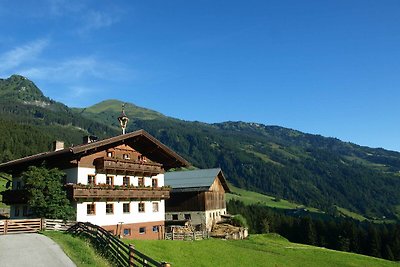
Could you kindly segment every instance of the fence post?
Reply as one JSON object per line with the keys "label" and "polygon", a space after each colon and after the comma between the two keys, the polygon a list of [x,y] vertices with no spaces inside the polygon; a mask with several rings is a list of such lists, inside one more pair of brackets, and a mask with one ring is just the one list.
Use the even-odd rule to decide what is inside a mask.
{"label": "fence post", "polygon": [[5,220],[4,229],[4,235],[8,234],[7,233],[8,227],[8,220]]}
{"label": "fence post", "polygon": [[40,231],[44,230],[45,228],[45,222],[44,218],[41,218],[40,221]]}
{"label": "fence post", "polygon": [[161,267],[171,267],[171,264],[167,262],[161,262]]}
{"label": "fence post", "polygon": [[133,267],[134,265],[134,246],[133,244],[129,244],[129,267]]}

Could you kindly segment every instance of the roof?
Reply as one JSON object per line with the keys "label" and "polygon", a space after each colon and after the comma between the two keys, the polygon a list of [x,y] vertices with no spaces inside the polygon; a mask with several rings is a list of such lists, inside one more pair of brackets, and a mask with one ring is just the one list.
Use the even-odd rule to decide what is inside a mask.
{"label": "roof", "polygon": [[230,192],[227,182],[221,169],[219,168],[215,168],[213,169],[203,169],[188,171],[183,171],[169,172],[165,173],[165,184],[172,187],[172,192],[181,192],[204,191],[208,191],[211,186],[214,182],[217,177],[218,177],[226,192]]}
{"label": "roof", "polygon": [[39,164],[44,161],[52,160],[55,161],[60,158],[77,159],[84,156],[116,146],[123,144],[127,144],[151,160],[163,164],[163,167],[166,169],[190,166],[191,164],[171,149],[162,143],[144,130],[140,130],[133,132],[86,144],[71,147],[56,151],[46,152],[18,159],[0,164],[0,171],[6,172],[18,167]]}

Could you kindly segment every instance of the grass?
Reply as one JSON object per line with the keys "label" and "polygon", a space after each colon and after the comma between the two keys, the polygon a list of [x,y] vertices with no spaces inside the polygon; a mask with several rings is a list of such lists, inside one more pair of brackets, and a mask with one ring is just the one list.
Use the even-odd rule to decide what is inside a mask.
{"label": "grass", "polygon": [[[230,189],[232,190],[233,194],[229,193],[226,194],[226,200],[228,201],[232,199],[241,201],[247,205],[255,204],[264,205],[272,208],[283,209],[296,209],[300,207],[305,208],[310,212],[319,213],[323,212],[313,207],[309,207],[282,199],[276,200],[275,197],[270,196],[258,193],[235,187],[233,185],[229,184]],[[344,216],[360,221],[369,220],[360,214],[353,212],[341,207],[336,206],[337,210]],[[390,223],[393,221],[383,220],[372,220],[375,222],[380,223],[385,222]],[[400,214],[400,204],[398,207],[398,214]]]}
{"label": "grass", "polygon": [[310,207],[305,207],[302,205],[295,203],[282,199],[276,200],[275,197],[270,196],[258,193],[251,191],[249,191],[235,187],[230,184],[229,187],[232,190],[233,194],[227,193],[226,196],[227,201],[231,200],[231,199],[243,201],[242,202],[247,205],[254,204],[258,204],[263,205],[274,208],[285,209],[295,209],[299,207],[303,207],[307,209],[312,212],[320,212],[318,209]]}
{"label": "grass", "polygon": [[311,246],[292,243],[281,237],[275,234],[265,234],[263,235],[251,235],[248,240],[225,240],[213,239],[198,241],[145,240],[124,241],[128,243],[134,243],[136,248],[140,251],[159,261],[168,261],[173,267],[186,266],[275,266],[339,266],[395,266],[400,267],[398,263],[388,261],[381,259],[350,253],[342,252]]}
{"label": "grass", "polygon": [[336,206],[336,209],[342,214],[347,217],[348,217],[361,221],[367,220],[368,219],[363,216],[357,213],[347,210],[347,209]]}
{"label": "grass", "polygon": [[86,240],[82,238],[74,236],[70,234],[65,232],[51,231],[45,231],[41,233],[50,238],[57,243],[71,260],[79,267],[88,267],[92,266],[107,267],[112,266],[106,259],[97,254],[95,250],[91,244]]}

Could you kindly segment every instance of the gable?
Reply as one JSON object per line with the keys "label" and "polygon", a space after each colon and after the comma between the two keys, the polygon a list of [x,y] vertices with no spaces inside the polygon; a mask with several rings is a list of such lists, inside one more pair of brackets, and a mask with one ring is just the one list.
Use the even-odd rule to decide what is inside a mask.
{"label": "gable", "polygon": [[187,192],[192,191],[213,191],[213,188],[220,191],[220,185],[224,191],[229,192],[230,191],[225,178],[220,168],[215,169],[202,169],[189,171],[185,171],[171,172],[165,174],[165,184],[171,186],[174,192],[175,191]]}
{"label": "gable", "polygon": [[82,158],[90,157],[94,154],[112,149],[116,149],[121,146],[127,146],[154,162],[162,164],[164,169],[176,168],[190,166],[190,163],[188,162],[176,153],[144,130],[140,130],[126,134],[117,136],[99,141],[63,149],[56,151],[42,153],[15,160],[6,163],[0,164],[0,171],[10,173],[24,169],[31,165],[40,165],[45,160],[50,166],[55,167],[76,163]]}

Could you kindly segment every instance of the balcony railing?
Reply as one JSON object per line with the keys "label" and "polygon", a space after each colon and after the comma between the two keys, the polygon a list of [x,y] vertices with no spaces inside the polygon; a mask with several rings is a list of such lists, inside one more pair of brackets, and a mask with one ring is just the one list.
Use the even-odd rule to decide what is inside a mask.
{"label": "balcony railing", "polygon": [[168,199],[170,196],[170,192],[169,188],[159,187],[156,188],[138,187],[100,186],[80,185],[67,185],[67,190],[69,198],[75,200],[86,200],[88,199],[99,200],[155,200]]}
{"label": "balcony railing", "polygon": [[3,198],[2,202],[6,204],[6,205],[19,204],[26,204],[28,200],[27,191],[28,190],[23,189],[19,189],[17,190],[8,190],[1,192]]}
{"label": "balcony railing", "polygon": [[154,163],[141,162],[133,160],[123,159],[110,158],[106,157],[102,157],[94,160],[94,163],[97,173],[122,174],[126,175],[141,176],[153,176],[163,172],[162,164]]}

